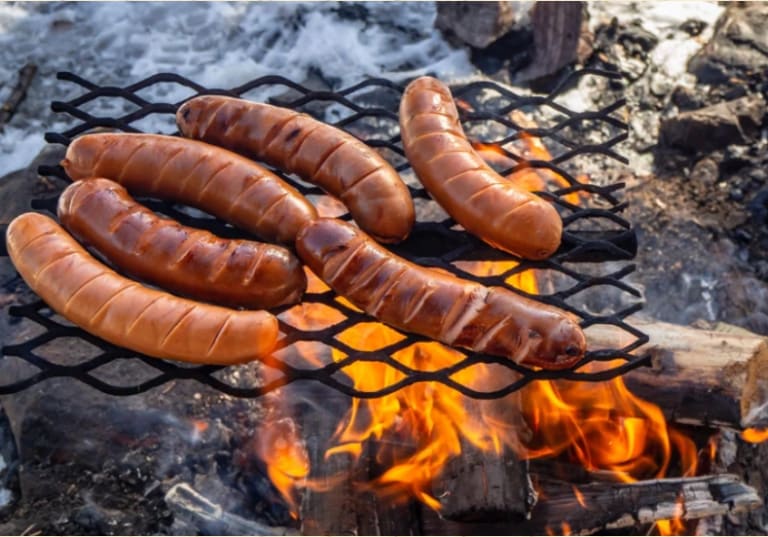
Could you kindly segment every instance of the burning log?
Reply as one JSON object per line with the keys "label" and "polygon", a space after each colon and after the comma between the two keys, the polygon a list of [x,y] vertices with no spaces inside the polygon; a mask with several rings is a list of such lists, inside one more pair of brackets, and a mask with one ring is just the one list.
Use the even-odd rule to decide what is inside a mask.
{"label": "burning log", "polygon": [[[655,321],[632,319],[632,324],[650,336],[650,344],[645,350],[651,354],[652,367],[634,369],[623,377],[627,387],[639,397],[653,401],[661,407],[668,419],[689,425],[704,425],[739,429],[768,426],[768,347],[765,338],[741,329],[731,330],[705,330]],[[627,336],[607,324],[587,329],[590,348],[621,348],[620,338]]]}
{"label": "burning log", "polygon": [[442,471],[444,476],[435,488],[435,495],[440,499],[442,507],[441,514],[445,519],[465,522],[476,521],[495,521],[526,518],[536,501],[536,497],[528,472],[528,465],[526,461],[521,461],[511,454],[504,455],[482,451],[464,441],[461,455],[451,460]]}
{"label": "burning log", "polygon": [[633,483],[592,483],[575,488],[572,484],[560,482],[542,482],[539,489],[541,500],[534,509],[529,520],[513,525],[480,524],[468,525],[446,522],[426,510],[422,511],[424,532],[429,535],[442,534],[492,534],[502,531],[506,534],[530,535],[553,534],[592,534],[598,531],[619,529],[671,519],[693,520],[713,516],[734,515],[758,508],[762,503],[756,489],[743,484],[736,475],[723,474],[711,476],[650,480]]}

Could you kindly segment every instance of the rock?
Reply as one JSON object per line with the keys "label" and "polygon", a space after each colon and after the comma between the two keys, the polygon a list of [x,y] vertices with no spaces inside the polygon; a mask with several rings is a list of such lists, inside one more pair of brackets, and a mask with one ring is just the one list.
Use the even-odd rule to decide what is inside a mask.
{"label": "rock", "polygon": [[663,121],[660,130],[660,140],[663,145],[673,146],[696,151],[708,151],[724,147],[731,144],[747,144],[757,136],[766,111],[765,101],[759,96],[748,96],[742,98],[690,111],[682,112]]}
{"label": "rock", "polygon": [[683,31],[687,33],[692,37],[700,35],[707,26],[706,22],[694,19],[688,19],[682,23],[679,28]]}
{"label": "rock", "polygon": [[693,110],[702,107],[703,103],[701,98],[694,89],[683,86],[677,86],[673,91],[671,97],[672,103],[682,111]]}
{"label": "rock", "polygon": [[713,185],[718,181],[719,175],[719,168],[718,164],[713,158],[705,157],[697,162],[694,166],[691,172],[691,178],[709,185]]}
{"label": "rock", "polygon": [[618,36],[618,41],[630,56],[639,57],[643,57],[654,48],[658,43],[658,37],[646,30],[640,24],[632,24],[621,30]]}
{"label": "rock", "polygon": [[745,8],[730,6],[716,23],[714,36],[710,42],[691,58],[688,65],[689,72],[695,74],[701,83],[712,84],[728,83],[732,77],[747,78],[754,76],[760,78],[768,67],[768,3],[754,3]]}
{"label": "rock", "polygon": [[437,2],[437,16],[435,22],[435,27],[445,32],[452,34],[465,43],[476,48],[485,48],[509,31],[514,25],[516,21],[516,11],[520,5],[507,1],[493,1],[475,2],[461,1],[459,2]]}

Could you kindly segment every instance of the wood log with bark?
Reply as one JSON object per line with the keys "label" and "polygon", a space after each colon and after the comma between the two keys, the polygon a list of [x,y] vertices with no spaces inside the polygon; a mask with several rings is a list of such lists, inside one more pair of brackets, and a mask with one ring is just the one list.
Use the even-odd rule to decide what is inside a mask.
{"label": "wood log with bark", "polygon": [[[739,429],[768,426],[768,343],[765,338],[742,329],[722,324],[707,330],[637,318],[628,322],[650,336],[650,343],[639,352],[650,352],[652,366],[634,369],[623,376],[626,385],[635,394],[658,405],[669,419],[679,423]],[[621,348],[628,334],[608,325],[596,325],[586,330],[590,348]]]}
{"label": "wood log with bark", "polygon": [[37,71],[36,65],[32,64],[27,64],[19,70],[18,79],[13,89],[8,97],[0,108],[0,126],[9,122],[25,98],[28,90]]}

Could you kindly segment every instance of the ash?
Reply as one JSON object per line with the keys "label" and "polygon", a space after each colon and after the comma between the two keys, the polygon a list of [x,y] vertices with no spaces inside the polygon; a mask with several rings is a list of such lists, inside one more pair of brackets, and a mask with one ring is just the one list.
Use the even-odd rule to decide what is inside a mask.
{"label": "ash", "polygon": [[[618,150],[630,160],[626,168],[602,157],[583,161],[578,171],[597,183],[626,182],[627,217],[638,230],[640,249],[631,283],[644,291],[646,315],[682,324],[728,322],[768,336],[768,120],[764,103],[768,95],[768,6],[691,2],[687,3],[601,3],[589,4],[591,52],[582,60],[585,66],[618,68],[625,74],[623,85],[585,80],[561,96],[562,103],[575,111],[626,97],[630,137]],[[48,110],[51,100],[69,100],[79,90],[55,81],[55,72],[68,69],[101,84],[124,85],[160,71],[174,71],[209,87],[229,88],[263,75],[277,73],[314,89],[340,89],[371,75],[401,81],[427,72],[447,80],[488,77],[531,90],[521,74],[531,61],[529,31],[517,28],[505,41],[511,59],[499,60],[499,47],[483,51],[466,46],[432,28],[436,10],[433,3],[278,3],[0,4],[0,103],[12,93],[18,70],[31,61],[39,68],[27,95],[9,122],[0,126],[0,217],[5,219],[26,209],[30,198],[56,190],[34,173],[38,163],[55,163],[62,155],[44,145],[43,132],[65,129],[65,121]],[[225,533],[223,526],[203,527],[167,503],[165,495],[179,485],[189,486],[236,521],[251,521],[289,533],[296,523],[254,459],[254,432],[265,413],[265,403],[226,397],[188,381],[165,386],[142,395],[114,399],[63,378],[1,400],[6,414],[0,416],[0,534],[168,534]],[[0,258],[0,306],[31,301],[5,258]],[[7,343],[32,336],[0,315],[0,340]],[[174,86],[147,96],[173,103],[190,95]],[[97,103],[94,110],[106,115],[130,110],[130,105]],[[74,345],[60,350],[62,364],[90,351]],[[751,447],[744,471],[764,465],[765,456]],[[139,128],[169,133],[174,126],[149,120]],[[127,365],[103,374],[115,380],[133,374]],[[246,378],[259,373],[245,367],[228,373]],[[761,533],[763,520],[754,519],[748,532]]]}

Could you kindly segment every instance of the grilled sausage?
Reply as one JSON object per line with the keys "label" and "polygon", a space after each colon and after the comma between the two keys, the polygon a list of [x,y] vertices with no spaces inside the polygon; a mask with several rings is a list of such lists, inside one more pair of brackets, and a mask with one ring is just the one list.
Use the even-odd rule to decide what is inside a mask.
{"label": "grilled sausage", "polygon": [[336,292],[369,314],[386,323],[405,331],[417,333],[445,343],[479,352],[506,357],[518,363],[550,369],[559,369],[572,366],[584,355],[586,343],[584,334],[571,315],[556,308],[536,302],[501,287],[487,287],[419,266],[396,256],[373,241],[358,229],[339,220],[321,218],[304,227],[297,237],[296,248],[302,260]]}
{"label": "grilled sausage", "polygon": [[295,174],[307,181],[318,185],[344,203],[359,226],[381,242],[397,242],[407,237],[414,223],[414,205],[408,189],[392,166],[375,151],[353,136],[339,129],[319,121],[305,114],[284,108],[221,96],[201,96],[190,100],[180,107],[177,113],[177,124],[184,135],[218,145],[258,159]]}
{"label": "grilled sausage", "polygon": [[116,267],[155,285],[192,298],[230,306],[260,309],[298,302],[306,288],[307,280],[301,264],[293,254],[283,247],[250,241],[222,239],[208,232],[184,226],[173,220],[160,217],[131,198],[124,187],[108,179],[95,179],[72,183],[59,197],[58,214],[61,225],[80,241],[89,245]]}
{"label": "grilled sausage", "polygon": [[405,153],[420,181],[437,202],[463,227],[492,246],[524,258],[543,259],[555,252],[561,241],[562,221],[552,205],[499,175],[478,154],[467,139],[460,123],[457,110],[449,89],[439,81],[430,77],[421,77],[410,83],[403,94],[399,111],[402,140]]}
{"label": "grilled sausage", "polygon": [[116,273],[96,260],[51,218],[37,213],[25,213],[13,220],[7,230],[7,248],[15,267],[30,287],[54,310],[88,332],[114,344],[155,357],[207,364],[234,364],[263,357],[273,350],[278,336],[278,325],[275,317],[264,311],[239,311],[196,302],[145,287]]}
{"label": "grilled sausage", "polygon": [[62,164],[69,176],[74,180],[105,176],[123,185],[132,193],[149,195],[184,203],[201,209],[254,234],[269,242],[292,243],[299,229],[307,222],[317,217],[316,209],[298,191],[274,174],[250,160],[229,151],[197,141],[168,136],[146,134],[100,133],[81,136],[71,143]]}

